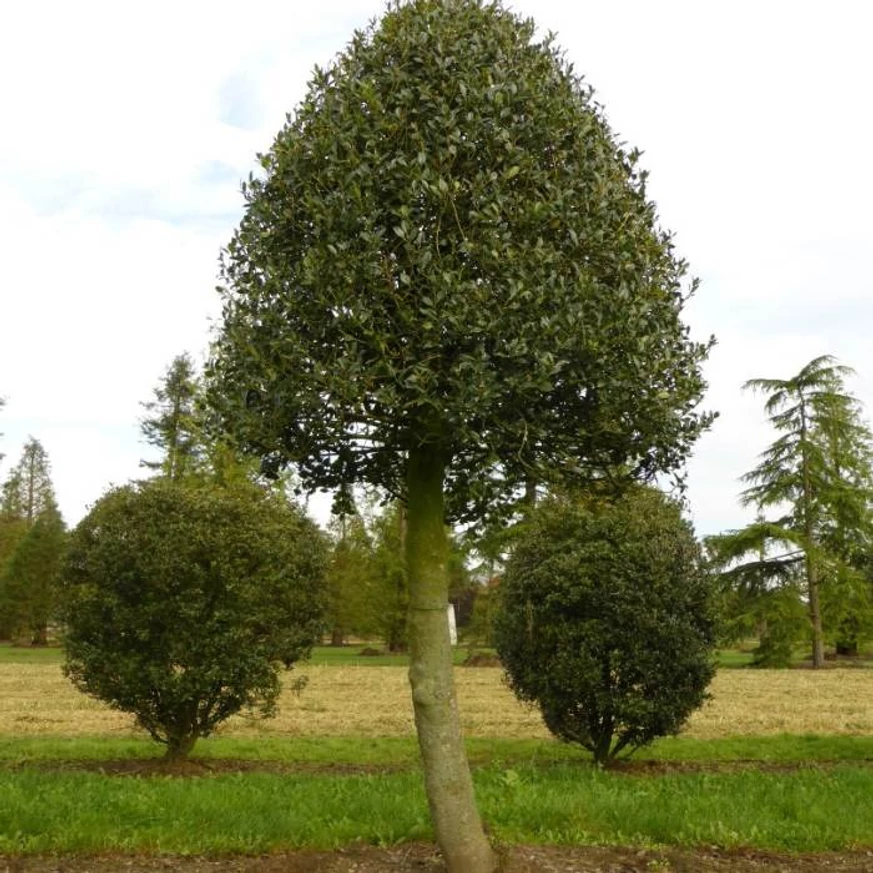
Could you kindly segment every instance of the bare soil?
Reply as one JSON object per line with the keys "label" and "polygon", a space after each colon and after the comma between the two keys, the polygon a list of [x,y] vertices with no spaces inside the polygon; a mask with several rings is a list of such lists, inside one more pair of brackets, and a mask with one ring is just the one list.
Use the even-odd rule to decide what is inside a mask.
{"label": "bare soil", "polygon": [[[126,758],[98,760],[79,759],[23,762],[2,765],[3,769],[37,769],[50,772],[84,771],[122,777],[156,777],[203,778],[221,775],[258,772],[281,774],[315,774],[333,776],[352,776],[396,773],[414,768],[417,764],[399,762],[387,764],[303,762],[291,762],[244,759],[192,759],[177,761],[167,761],[161,758],[139,759]],[[784,773],[802,770],[825,770],[846,762],[819,760],[813,762],[744,760],[725,761],[685,761],[621,760],[610,764],[610,772],[631,777],[656,777],[677,773],[724,773],[748,770],[771,773]],[[873,766],[873,761],[853,759],[852,766]],[[589,767],[590,763],[579,761],[579,767]],[[549,767],[550,763],[542,762],[540,767]]]}
{"label": "bare soil", "polygon": [[120,759],[91,760],[79,759],[23,762],[4,766],[10,769],[37,769],[50,772],[75,771],[95,772],[111,776],[193,778],[256,772],[283,774],[299,773],[344,776],[383,774],[398,772],[410,768],[409,764],[366,764],[290,762],[243,759],[195,759],[168,761],[162,758],[136,759]]}
{"label": "bare soil", "polygon": [[[122,855],[69,857],[44,856],[30,857],[0,857],[0,873],[160,873],[321,873],[439,873],[445,869],[433,845],[416,843],[387,849],[365,846],[353,847],[330,852],[289,852],[257,857],[212,858],[167,856],[126,856]],[[685,850],[644,850],[604,847],[578,848],[520,846],[501,850],[500,873],[728,873],[822,873],[872,873],[873,853],[867,852],[791,856],[749,851]]]}

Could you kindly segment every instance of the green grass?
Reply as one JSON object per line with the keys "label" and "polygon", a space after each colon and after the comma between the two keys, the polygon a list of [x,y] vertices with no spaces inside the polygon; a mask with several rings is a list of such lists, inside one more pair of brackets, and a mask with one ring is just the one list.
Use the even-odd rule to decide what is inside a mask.
{"label": "green grass", "polygon": [[680,773],[657,777],[628,777],[569,764],[544,770],[531,767],[500,772],[490,771],[479,774],[479,796],[483,811],[499,836],[506,841],[583,845],[593,843],[622,844],[716,845],[722,847],[749,847],[785,851],[823,851],[873,845],[873,823],[867,809],[873,778],[872,769],[842,765],[827,770],[805,769],[782,773],[763,773],[752,770],[722,773]]}
{"label": "green grass", "polygon": [[[122,777],[48,766],[53,761],[139,759],[159,756],[161,749],[147,740],[116,738],[17,738],[0,736],[0,853],[162,852],[187,854],[256,853],[303,847],[332,848],[359,840],[379,845],[432,838],[414,738],[341,738],[243,739],[218,737],[199,742],[194,758],[206,761],[231,758],[298,763],[305,769],[292,773],[250,772],[209,775],[202,778]],[[873,737],[786,736],[717,740],[665,739],[637,755],[642,760],[700,762],[760,761],[805,763],[798,769],[690,769],[651,775],[602,772],[578,748],[553,741],[472,739],[467,742],[482,811],[495,838],[510,843],[745,846],[782,851],[821,851],[873,846],[873,818],[867,813],[873,790]],[[381,765],[401,768],[364,775],[338,775],[327,765]]]}
{"label": "green grass", "polygon": [[[361,655],[361,651],[367,648],[382,649],[379,643],[361,643],[342,647],[324,646],[315,646],[309,663],[317,665],[354,666],[408,666],[409,660],[408,655],[386,653],[373,656]],[[56,646],[45,648],[18,647],[5,643],[0,643],[0,663],[59,664],[63,662],[63,648]],[[469,653],[467,646],[456,646],[453,651],[454,663],[459,664],[465,660]],[[491,650],[477,649],[477,651],[490,652]]]}
{"label": "green grass", "polygon": [[864,735],[846,736],[814,735],[786,735],[726,738],[712,740],[678,737],[664,738],[655,742],[652,746],[636,753],[634,760],[705,762],[757,761],[767,763],[771,762],[818,763],[840,761],[873,762],[873,736]]}
{"label": "green grass", "polygon": [[[751,667],[757,643],[757,639],[750,639],[730,648],[721,648],[716,651],[716,663],[719,668],[733,669]],[[811,658],[810,652],[805,647],[799,647],[793,651],[791,661],[792,665],[798,665],[809,662]],[[861,653],[861,657],[855,661],[856,666],[867,668],[873,667],[873,652],[866,650]]]}
{"label": "green grass", "polygon": [[[26,769],[0,772],[0,853],[144,851],[189,854],[256,853],[303,847],[331,848],[357,841],[381,845],[432,838],[420,773],[410,772],[362,776],[284,775],[253,773],[195,779],[110,777],[93,773],[53,772]],[[873,846],[873,821],[867,813],[868,799],[873,793],[873,769],[843,765],[825,770],[805,769],[783,773],[680,773],[657,777],[636,777],[600,771],[576,761],[544,767],[529,763],[511,768],[493,766],[475,772],[480,808],[497,840],[513,843],[745,846],[786,851],[821,851]]]}
{"label": "green grass", "polygon": [[[386,653],[372,656],[360,655],[365,648],[382,649],[381,643],[362,643],[338,647],[328,646],[316,646],[308,663],[315,665],[356,666],[408,666],[409,660],[408,655],[402,653],[394,654]],[[9,663],[50,664],[63,662],[63,649],[59,646],[44,648],[19,647],[6,643],[0,643],[0,664]],[[745,668],[751,666],[754,641],[748,641],[740,647],[719,649],[716,653],[717,667],[726,669]],[[461,664],[470,655],[467,645],[458,645],[453,650],[454,664]],[[802,650],[795,652],[794,663],[799,663],[809,656]],[[873,667],[870,652],[865,652],[864,666]],[[493,649],[477,648],[477,653],[493,654]]]}
{"label": "green grass", "polygon": [[[309,663],[317,665],[358,666],[408,666],[409,658],[407,654],[403,653],[372,655],[361,655],[361,651],[367,648],[381,649],[381,645],[377,643],[362,643],[353,645],[345,645],[340,647],[326,646],[315,646]],[[467,645],[458,645],[453,648],[453,660],[456,665],[464,662],[470,653]],[[482,654],[493,654],[494,649],[477,648],[476,652]]]}
{"label": "green grass", "polygon": [[716,663],[719,668],[733,669],[736,668],[743,668],[751,666],[752,658],[753,657],[751,652],[738,649],[719,649],[716,653]]}
{"label": "green grass", "polygon": [[407,666],[409,662],[408,655],[401,653],[392,654],[387,652],[380,655],[370,656],[360,655],[361,651],[369,648],[382,650],[381,644],[377,643],[363,643],[338,647],[328,646],[314,646],[309,663],[316,665],[349,666]]}
{"label": "green grass", "polygon": [[26,663],[30,664],[51,663],[61,663],[63,659],[63,649],[57,646],[43,647],[15,646],[3,641],[0,645],[0,664],[9,663]]}
{"label": "green grass", "polygon": [[[340,765],[374,767],[417,767],[419,760],[417,740],[413,737],[369,738],[247,738],[213,737],[198,741],[191,758],[204,761],[236,759],[324,767]],[[76,737],[14,737],[0,735],[0,769],[36,763],[152,759],[163,755],[163,747],[146,738]],[[474,766],[496,763],[574,761],[585,760],[589,757],[583,750],[551,740],[527,739],[523,740],[471,738],[467,740],[468,757]]]}
{"label": "green grass", "polygon": [[[822,764],[836,762],[873,764],[873,736],[782,735],[761,737],[743,737],[709,740],[679,737],[662,739],[633,755],[632,761],[711,763],[745,762]],[[198,741],[192,758],[203,761],[237,759],[312,766],[355,765],[417,768],[419,757],[417,742],[414,737],[366,738],[307,737],[287,738],[239,738],[217,736]],[[157,758],[162,755],[164,748],[146,738],[22,736],[0,735],[0,769],[35,763]],[[469,759],[474,766],[514,767],[518,764],[545,765],[589,762],[591,756],[579,747],[548,739],[467,738],[466,743]]]}

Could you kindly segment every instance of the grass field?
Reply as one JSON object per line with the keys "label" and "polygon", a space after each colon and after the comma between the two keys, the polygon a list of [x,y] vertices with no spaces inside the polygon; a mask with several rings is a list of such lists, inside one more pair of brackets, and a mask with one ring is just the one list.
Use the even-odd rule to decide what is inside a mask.
{"label": "grass field", "polygon": [[[390,653],[381,649],[377,644],[362,643],[338,647],[330,646],[315,646],[311,657],[307,663],[320,666],[408,666],[408,656],[402,653]],[[0,643],[0,664],[9,663],[25,664],[32,663],[63,663],[63,649],[56,645],[45,647],[14,646],[7,643]],[[453,654],[455,663],[460,664],[468,657],[469,651],[466,647],[455,647]],[[379,652],[379,654],[361,654],[366,650]],[[477,652],[491,652],[492,650],[477,648]]]}
{"label": "grass field", "polygon": [[[406,671],[403,667],[309,664],[299,670],[310,678],[301,695],[282,694],[278,718],[264,722],[238,717],[194,750],[204,778],[173,778],[131,770],[137,778],[121,778],[119,766],[158,757],[162,750],[135,730],[132,719],[76,692],[63,677],[57,651],[19,656],[6,649],[0,657],[0,853],[161,852],[195,854],[274,852],[296,847],[329,848],[359,840],[377,845],[432,838],[418,765]],[[551,740],[537,713],[515,702],[495,668],[456,668],[462,717],[481,807],[496,840],[511,843],[752,847],[781,851],[844,851],[873,845],[873,671],[856,669],[767,671],[720,670],[712,686],[712,698],[680,737],[664,739],[641,753],[633,769],[603,773],[592,768],[584,751]]]}
{"label": "grass field", "polygon": [[[692,717],[684,735],[701,740],[734,736],[764,736],[784,733],[847,735],[873,733],[873,670],[837,669],[824,671],[792,670],[720,670],[711,686],[712,700]],[[390,737],[414,735],[413,718],[405,669],[384,667],[337,667],[312,665],[299,669],[309,680],[302,694],[283,693],[277,718],[261,722],[242,717],[232,718],[220,732],[231,736],[296,737]],[[63,676],[59,664],[6,664],[0,664],[0,735],[133,735],[133,719],[75,691]],[[549,736],[537,712],[518,703],[506,687],[497,668],[458,668],[456,673],[464,730],[470,737],[545,738]]]}
{"label": "grass field", "polygon": [[[48,772],[31,768],[0,772],[0,852],[56,852],[155,851],[181,853],[257,853],[297,847],[329,848],[360,840],[380,845],[432,837],[420,776],[413,770],[381,774],[329,776],[261,772],[219,775],[198,779],[123,779],[90,772]],[[475,770],[479,804],[495,838],[508,842],[586,845],[602,843],[744,846],[802,851],[836,850],[872,842],[873,828],[868,816],[859,815],[858,800],[873,795],[873,769],[847,766],[767,774],[748,769],[723,773],[673,773],[641,780],[568,763],[545,767],[529,764],[512,767],[489,766]]]}
{"label": "grass field", "polygon": [[[308,663],[317,666],[408,666],[408,656],[403,653],[389,653],[376,644],[362,642],[338,647],[326,645],[316,646]],[[0,643],[0,663],[62,663],[63,651],[57,644],[47,648],[16,647],[6,643]],[[756,641],[748,640],[743,645],[732,648],[719,649],[716,653],[716,662],[719,669],[748,668],[752,663]],[[455,665],[461,665],[469,656],[472,649],[463,644],[454,648],[453,654]],[[853,663],[855,667],[873,667],[873,654],[866,652],[863,658]],[[799,648],[795,653],[794,662],[800,666],[809,655]],[[475,647],[475,654],[495,654],[491,648]],[[378,651],[378,654],[363,654],[367,651]]]}

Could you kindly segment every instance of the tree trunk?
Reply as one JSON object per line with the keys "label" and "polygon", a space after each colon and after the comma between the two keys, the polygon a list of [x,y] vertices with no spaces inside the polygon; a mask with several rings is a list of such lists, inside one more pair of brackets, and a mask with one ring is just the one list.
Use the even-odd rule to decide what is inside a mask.
{"label": "tree trunk", "polygon": [[823,667],[825,662],[824,655],[824,646],[818,582],[816,568],[812,560],[807,556],[807,580],[809,609],[812,628],[812,641],[813,645],[812,656],[812,666],[817,669]]}
{"label": "tree trunk", "polygon": [[836,643],[836,653],[838,656],[851,658],[859,656],[859,645],[857,639],[852,640],[841,640]]}
{"label": "tree trunk", "polygon": [[198,737],[196,734],[187,734],[183,736],[174,736],[168,738],[167,747],[164,757],[164,761],[173,762],[185,760],[193,749]]}
{"label": "tree trunk", "polygon": [[801,400],[801,456],[803,483],[803,514],[804,532],[806,539],[806,568],[808,603],[812,630],[812,667],[818,669],[824,666],[824,647],[817,568],[811,552],[814,546],[813,499],[809,461],[806,447],[808,430],[806,408],[802,397]]}
{"label": "tree trunk", "polygon": [[409,452],[407,476],[408,491],[406,553],[410,593],[409,610],[409,634],[411,661],[409,673],[418,738],[423,762],[427,796],[435,833],[449,873],[491,873],[495,867],[495,858],[483,829],[475,803],[471,776],[461,733],[454,680],[447,614],[448,594],[448,540],[445,529],[443,487],[445,460],[437,453],[423,448]]}
{"label": "tree trunk", "polygon": [[345,640],[345,635],[342,628],[334,627],[331,633],[331,640],[330,645],[333,647],[342,647]]}

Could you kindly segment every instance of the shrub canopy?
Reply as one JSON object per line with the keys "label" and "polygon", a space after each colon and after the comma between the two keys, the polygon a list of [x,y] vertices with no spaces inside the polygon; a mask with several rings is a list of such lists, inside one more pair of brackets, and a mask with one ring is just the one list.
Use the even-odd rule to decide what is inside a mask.
{"label": "shrub canopy", "polygon": [[590,496],[580,500],[553,500],[538,508],[520,535],[501,584],[501,608],[495,623],[496,644],[513,690],[520,699],[538,704],[548,728],[559,737],[590,749],[599,763],[607,763],[624,749],[632,751],[659,736],[676,733],[691,712],[703,703],[714,669],[711,653],[715,638],[711,579],[703,570],[699,547],[677,504],[652,488],[636,486],[615,500]]}
{"label": "shrub canopy", "polygon": [[114,489],[102,497],[72,533],[63,582],[66,657],[65,672],[80,689],[132,714],[154,739],[167,745],[169,757],[187,754],[198,737],[207,735],[221,722],[241,709],[256,707],[264,716],[272,713],[279,690],[278,668],[306,655],[322,630],[324,543],[319,530],[284,498],[249,487],[233,492],[206,486],[182,485],[156,480]]}

